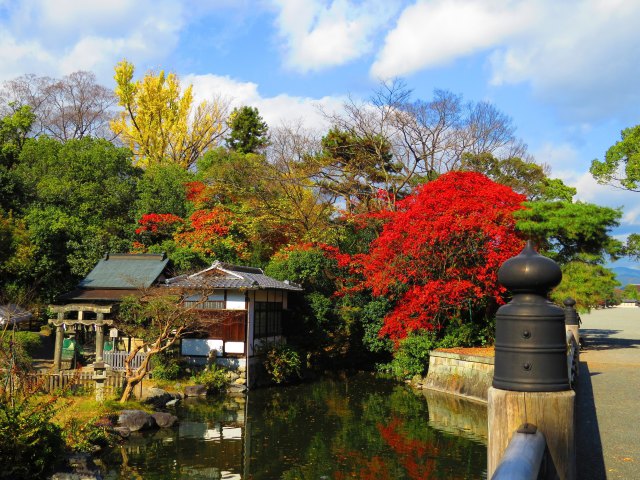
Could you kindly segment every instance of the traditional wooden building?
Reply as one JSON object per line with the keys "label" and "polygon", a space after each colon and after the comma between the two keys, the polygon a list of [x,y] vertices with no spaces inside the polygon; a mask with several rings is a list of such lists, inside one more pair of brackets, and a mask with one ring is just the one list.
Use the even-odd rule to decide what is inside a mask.
{"label": "traditional wooden building", "polygon": [[267,346],[284,340],[283,321],[289,307],[289,294],[302,291],[301,287],[290,282],[277,280],[266,275],[261,269],[216,262],[208,268],[194,274],[181,276],[169,279],[165,282],[168,287],[181,290],[186,300],[185,305],[198,310],[205,331],[202,335],[182,339],[181,346],[182,354],[202,363],[215,354],[219,362],[228,366],[244,366],[257,362],[256,358],[264,351]]}
{"label": "traditional wooden building", "polygon": [[56,336],[54,358],[54,368],[58,371],[61,367],[64,337],[80,335],[93,339],[91,332],[95,330],[95,362],[102,362],[104,342],[104,328],[113,325],[112,316],[118,303],[126,296],[136,295],[145,290],[165,283],[168,260],[165,254],[107,254],[79,284],[76,289],[60,296],[57,304],[49,306],[58,317],[48,322],[56,326]]}

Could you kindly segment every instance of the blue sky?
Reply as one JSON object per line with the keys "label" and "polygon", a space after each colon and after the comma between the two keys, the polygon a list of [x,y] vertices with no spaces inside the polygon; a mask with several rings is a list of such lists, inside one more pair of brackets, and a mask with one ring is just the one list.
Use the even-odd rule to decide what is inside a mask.
{"label": "blue sky", "polygon": [[620,129],[640,123],[640,34],[640,2],[624,0],[416,0],[408,1],[378,0],[217,0],[95,0],[0,0],[0,82],[27,73],[57,77],[82,69],[94,71],[101,83],[113,87],[113,66],[124,57],[135,64],[138,73],[162,69],[178,73],[184,84],[193,83],[197,97],[210,98],[220,94],[236,103],[257,106],[271,126],[285,120],[303,122],[308,128],[327,128],[316,107],[338,109],[347,96],[366,99],[383,79],[403,78],[417,98],[430,99],[435,88],[447,89],[471,101],[488,100],[513,119],[521,136],[538,162],[549,164],[553,175],[578,188],[578,199],[625,209],[622,224],[614,233],[621,236],[640,230],[640,195],[598,185],[587,172],[592,158],[602,158],[607,148],[619,139]]}

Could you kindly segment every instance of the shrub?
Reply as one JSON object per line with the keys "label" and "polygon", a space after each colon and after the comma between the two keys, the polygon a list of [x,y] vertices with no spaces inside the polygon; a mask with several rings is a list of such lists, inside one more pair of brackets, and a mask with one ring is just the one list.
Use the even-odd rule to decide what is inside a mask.
{"label": "shrub", "polygon": [[31,356],[41,347],[42,341],[40,334],[38,332],[22,331],[15,332],[15,341],[20,344],[26,353]]}
{"label": "shrub", "polygon": [[54,401],[43,401],[41,397],[32,396],[22,401],[12,401],[5,399],[0,399],[0,478],[43,478],[60,464],[63,454],[65,444],[62,435],[62,430],[51,421],[56,410]]}
{"label": "shrub", "polygon": [[83,419],[71,418],[64,426],[64,432],[66,444],[72,451],[89,453],[94,451],[96,446],[105,447],[115,443],[115,437],[113,433],[110,433],[110,422],[106,422],[102,419],[98,418],[94,418],[89,421]]}
{"label": "shrub", "polygon": [[157,355],[152,358],[153,366],[152,370],[153,372],[153,378],[161,380],[175,380],[179,378],[183,372],[183,366],[180,358],[174,355],[162,353]]}
{"label": "shrub", "polygon": [[265,367],[274,382],[279,384],[290,379],[295,375],[301,377],[301,367],[302,365],[299,353],[290,346],[286,344],[282,344],[274,347],[269,350],[265,361]]}
{"label": "shrub", "polygon": [[495,319],[488,319],[479,324],[469,322],[460,324],[452,323],[446,329],[443,338],[438,341],[437,348],[472,347],[482,345],[492,344],[495,330]]}
{"label": "shrub", "polygon": [[423,375],[426,371],[428,367],[429,353],[437,344],[435,333],[424,331],[413,332],[400,342],[393,359],[390,363],[379,367],[383,371],[389,373],[398,378],[403,379],[409,379],[416,375]]}
{"label": "shrub", "polygon": [[211,365],[211,366],[191,378],[197,384],[205,385],[208,391],[222,391],[226,387],[227,381],[227,370],[217,365]]}
{"label": "shrub", "polygon": [[2,363],[7,361],[10,356],[21,371],[30,369],[32,360],[31,355],[41,346],[41,338],[39,334],[35,332],[19,331],[8,331],[0,340],[0,347],[9,357],[3,358]]}

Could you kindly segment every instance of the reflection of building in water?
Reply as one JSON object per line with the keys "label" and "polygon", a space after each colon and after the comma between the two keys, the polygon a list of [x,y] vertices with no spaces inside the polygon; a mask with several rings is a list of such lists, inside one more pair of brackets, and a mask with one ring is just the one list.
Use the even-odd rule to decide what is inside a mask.
{"label": "reflection of building in water", "polygon": [[239,480],[245,477],[246,442],[245,437],[247,400],[244,396],[227,396],[220,405],[215,405],[218,400],[189,398],[185,399],[181,414],[181,420],[176,428],[161,429],[152,433],[132,434],[122,448],[123,467],[135,470],[153,466],[153,470],[177,475],[181,478],[225,480]]}

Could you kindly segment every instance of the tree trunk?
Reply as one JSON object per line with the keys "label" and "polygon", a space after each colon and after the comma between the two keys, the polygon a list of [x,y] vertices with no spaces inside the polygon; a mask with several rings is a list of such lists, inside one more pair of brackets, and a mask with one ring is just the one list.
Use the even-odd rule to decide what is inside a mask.
{"label": "tree trunk", "polygon": [[130,373],[131,371],[129,367],[129,358],[127,358],[127,374],[126,379],[127,383],[124,390],[123,394],[120,400],[120,403],[126,403],[129,399],[136,385],[141,382],[148,372],[148,366],[152,355],[157,352],[150,351],[147,354],[141,365],[135,371],[135,373]]}

